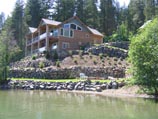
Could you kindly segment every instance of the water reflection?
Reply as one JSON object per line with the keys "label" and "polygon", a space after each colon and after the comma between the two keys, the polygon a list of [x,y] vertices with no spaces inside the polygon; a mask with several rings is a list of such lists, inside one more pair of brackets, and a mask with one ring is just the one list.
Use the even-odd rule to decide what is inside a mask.
{"label": "water reflection", "polygon": [[23,91],[17,90],[18,91],[13,90],[15,91],[0,91],[0,119],[55,119],[156,119],[158,115],[158,103],[155,103],[153,100],[136,98],[117,98],[107,97],[89,94],[83,94],[67,92],[63,92],[57,91],[58,92],[50,91]]}

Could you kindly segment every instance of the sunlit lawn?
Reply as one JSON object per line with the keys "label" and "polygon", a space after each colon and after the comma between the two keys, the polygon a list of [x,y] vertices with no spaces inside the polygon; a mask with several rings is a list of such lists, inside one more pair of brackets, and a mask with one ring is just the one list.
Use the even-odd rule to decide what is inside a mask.
{"label": "sunlit lawn", "polygon": [[[12,78],[12,80],[16,80],[27,81],[31,80],[35,81],[48,82],[63,82],[64,83],[65,82],[72,81],[72,82],[85,81],[82,79],[83,80],[79,79],[75,78],[77,79],[40,79],[26,78]],[[98,81],[103,83],[106,82],[110,82],[110,80],[90,80],[93,82],[97,82]]]}
{"label": "sunlit lawn", "polygon": [[[27,81],[31,80],[35,81],[48,82],[62,82],[60,83],[64,82],[62,83],[70,81],[75,82],[84,81],[82,78],[82,80],[78,78],[79,79],[75,78],[77,79],[41,79],[27,78],[12,78],[12,80],[16,80]],[[97,79],[95,80],[90,80],[93,82],[99,82],[104,83],[108,83],[112,80],[107,80],[109,79],[105,80],[102,79],[102,80]],[[125,79],[121,78],[116,81],[120,82],[124,80],[127,80]]]}

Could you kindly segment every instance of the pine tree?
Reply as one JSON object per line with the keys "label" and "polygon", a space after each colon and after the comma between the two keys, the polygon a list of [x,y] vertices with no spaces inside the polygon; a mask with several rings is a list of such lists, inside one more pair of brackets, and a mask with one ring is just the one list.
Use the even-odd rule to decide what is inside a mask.
{"label": "pine tree", "polygon": [[25,33],[24,29],[25,25],[23,18],[24,14],[23,16],[24,12],[24,4],[23,0],[17,0],[15,7],[12,14],[11,21],[11,28],[13,32],[14,37],[18,44],[21,49],[24,50],[23,47],[24,49],[24,34],[25,36],[24,31]]}
{"label": "pine tree", "polygon": [[100,19],[102,31],[107,35],[111,35],[113,32],[114,31],[116,30],[116,26],[115,15],[115,7],[113,3],[115,2],[112,0],[99,0],[101,1],[100,10],[101,8],[100,17],[102,19]]}
{"label": "pine tree", "polygon": [[135,33],[139,27],[143,25],[145,20],[144,11],[145,3],[144,5],[144,0],[131,0],[129,6],[128,10],[129,8],[129,18],[130,16],[129,27],[130,31],[133,31]]}
{"label": "pine tree", "polygon": [[54,12],[52,16],[52,18],[58,21],[64,21],[70,18],[74,15],[75,7],[75,0],[55,0],[55,4],[56,4],[54,8]]}
{"label": "pine tree", "polygon": [[146,21],[149,20],[151,20],[155,15],[155,5],[156,7],[155,3],[156,5],[155,0],[145,0],[145,4],[144,13]]}
{"label": "pine tree", "polygon": [[2,12],[0,15],[0,30],[1,30],[4,24],[5,18],[5,14]]}
{"label": "pine tree", "polygon": [[28,0],[26,5],[25,12],[25,19],[28,25],[32,27],[38,27],[39,24],[42,18],[47,18],[49,17],[49,13],[48,9],[50,8],[50,1],[48,0],[43,0],[45,1],[41,0]]}
{"label": "pine tree", "polygon": [[85,16],[85,21],[83,21],[83,22],[93,28],[98,28],[99,24],[98,21],[99,23],[98,9],[97,11],[96,1],[94,0],[86,0],[85,5],[84,13],[86,13]]}
{"label": "pine tree", "polygon": [[0,80],[7,80],[8,74],[8,67],[11,60],[12,62],[13,58],[14,57],[18,57],[15,55],[19,53],[17,52],[20,52],[20,50],[18,46],[16,45],[16,41],[14,39],[12,30],[10,26],[11,22],[11,20],[9,17],[5,22],[4,26],[0,34]]}

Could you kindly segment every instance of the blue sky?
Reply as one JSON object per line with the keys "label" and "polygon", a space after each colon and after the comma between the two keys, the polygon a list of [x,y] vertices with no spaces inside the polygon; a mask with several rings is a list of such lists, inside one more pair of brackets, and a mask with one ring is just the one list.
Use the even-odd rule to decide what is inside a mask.
{"label": "blue sky", "polygon": [[[11,14],[12,10],[13,11],[16,0],[0,0],[0,4],[1,2],[0,7],[0,13],[3,12],[5,13],[6,17]],[[130,0],[117,0],[119,1],[121,6],[125,4],[128,5],[128,4]],[[27,0],[23,0],[25,1]]]}

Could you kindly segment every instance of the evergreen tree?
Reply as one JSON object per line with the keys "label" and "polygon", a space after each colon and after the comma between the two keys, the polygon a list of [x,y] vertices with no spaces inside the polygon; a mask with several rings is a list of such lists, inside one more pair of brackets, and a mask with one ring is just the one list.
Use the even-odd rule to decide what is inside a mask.
{"label": "evergreen tree", "polygon": [[5,22],[5,24],[2,31],[1,30],[0,37],[0,80],[6,80],[8,76],[8,67],[11,60],[12,62],[12,58],[16,56],[16,54],[20,51],[18,45],[17,47],[16,42],[13,38],[15,37],[13,37],[13,33],[11,27],[10,28],[11,19],[8,18]]}
{"label": "evergreen tree", "polygon": [[131,0],[129,4],[129,9],[128,7],[129,11],[129,15],[130,19],[128,24],[130,25],[128,25],[131,32],[132,31],[135,33],[139,27],[143,25],[145,20],[144,11],[145,3],[144,5],[144,0]]}
{"label": "evergreen tree", "polygon": [[23,52],[22,53],[21,55],[20,53],[18,57],[20,58],[24,56],[24,53],[23,55],[25,48],[24,50],[25,46],[25,42],[24,42],[26,30],[26,24],[24,20],[24,4],[23,0],[17,0],[15,7],[13,11],[12,16],[13,17],[7,19],[11,19],[10,24],[8,24],[8,27],[10,27],[13,33],[14,38],[17,42],[18,45]]}
{"label": "evergreen tree", "polygon": [[52,16],[52,18],[58,21],[64,21],[70,18],[74,15],[75,7],[75,0],[55,0],[55,4],[56,4],[54,8],[54,12]]}
{"label": "evergreen tree", "polygon": [[115,7],[113,3],[114,3],[114,0],[99,0],[101,1],[100,10],[101,8],[100,16],[101,20],[100,18],[100,24],[103,32],[107,35],[111,35],[113,32],[114,31],[116,30],[116,26],[115,15]]}
{"label": "evergreen tree", "polygon": [[26,4],[25,13],[25,19],[28,25],[32,27],[38,27],[39,24],[42,18],[47,18],[49,17],[49,13],[48,9],[50,8],[50,1],[48,0],[43,0],[45,1],[41,0],[28,0]]}
{"label": "evergreen tree", "polygon": [[84,22],[83,20],[83,22],[93,28],[98,28],[99,24],[98,21],[99,23],[99,19],[98,12],[96,4],[96,0],[86,0],[85,5],[84,11],[85,15],[84,14],[85,20]]}
{"label": "evergreen tree", "polygon": [[84,11],[85,7],[85,0],[76,0],[76,14],[80,19],[81,21],[85,22],[86,21],[86,17],[84,16],[86,16],[86,12],[84,12],[85,10]]}
{"label": "evergreen tree", "polygon": [[2,12],[0,15],[0,30],[1,30],[4,24],[5,18],[5,14]]}
{"label": "evergreen tree", "polygon": [[151,20],[155,15],[155,0],[145,0],[145,4],[144,13],[146,21],[149,20]]}

